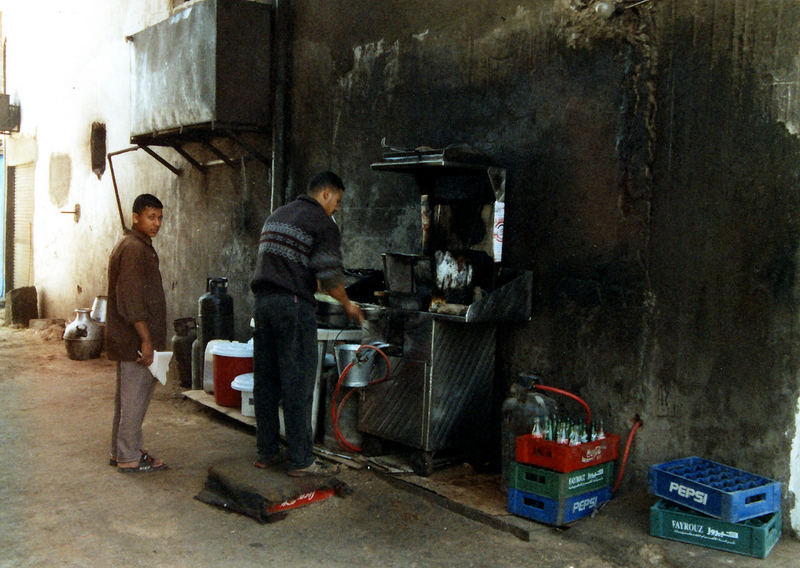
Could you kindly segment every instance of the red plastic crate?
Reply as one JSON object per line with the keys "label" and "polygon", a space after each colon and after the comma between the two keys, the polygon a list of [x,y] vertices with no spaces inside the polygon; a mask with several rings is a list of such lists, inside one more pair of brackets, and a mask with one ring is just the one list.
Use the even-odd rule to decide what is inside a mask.
{"label": "red plastic crate", "polygon": [[575,446],[562,445],[557,442],[534,438],[530,433],[516,438],[516,462],[533,465],[565,473],[618,459],[620,436],[613,434],[606,434],[605,439],[589,442]]}

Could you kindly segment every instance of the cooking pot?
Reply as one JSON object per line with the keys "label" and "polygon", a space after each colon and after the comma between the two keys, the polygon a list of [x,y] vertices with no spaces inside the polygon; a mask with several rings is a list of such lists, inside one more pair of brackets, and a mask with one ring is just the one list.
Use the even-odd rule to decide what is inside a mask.
{"label": "cooking pot", "polygon": [[317,324],[326,328],[345,328],[350,326],[350,321],[344,309],[344,306],[333,297],[323,294],[317,293],[315,296],[317,303],[315,312]]}
{"label": "cooking pot", "polygon": [[[322,327],[329,328],[353,328],[359,325],[348,318],[343,305],[333,298],[324,294],[316,293],[315,297],[317,300],[316,310],[315,314],[317,323]],[[382,308],[376,305],[366,304],[359,304],[362,310],[365,320],[371,320],[378,319],[383,310]]]}
{"label": "cooking pot", "polygon": [[332,304],[325,302],[318,302],[316,312],[316,320],[319,325],[326,328],[344,328],[349,327],[351,322],[345,312],[344,307],[340,304]]}

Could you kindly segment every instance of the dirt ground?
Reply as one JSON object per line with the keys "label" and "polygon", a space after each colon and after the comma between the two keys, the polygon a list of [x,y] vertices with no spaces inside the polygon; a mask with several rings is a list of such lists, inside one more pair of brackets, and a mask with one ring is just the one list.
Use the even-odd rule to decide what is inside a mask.
{"label": "dirt ground", "polygon": [[534,566],[544,568],[719,567],[728,566],[789,568],[798,566],[800,542],[785,534],[766,561],[650,537],[648,533],[648,513],[654,499],[639,489],[624,489],[596,517],[584,519],[565,530],[535,524],[530,542],[456,513],[367,469],[346,469],[339,477],[354,490],[348,498],[335,497],[290,512],[284,520],[266,524],[204,504],[194,498],[203,487],[209,465],[226,460],[247,460],[254,455],[254,431],[182,397],[177,385],[158,386],[145,423],[145,440],[152,453],[169,461],[168,471],[141,475],[121,474],[107,464],[113,403],[114,365],[103,358],[86,361],[70,361],[58,334],[0,326],[0,479],[0,566],[160,566],[171,567],[226,566],[475,566]]}

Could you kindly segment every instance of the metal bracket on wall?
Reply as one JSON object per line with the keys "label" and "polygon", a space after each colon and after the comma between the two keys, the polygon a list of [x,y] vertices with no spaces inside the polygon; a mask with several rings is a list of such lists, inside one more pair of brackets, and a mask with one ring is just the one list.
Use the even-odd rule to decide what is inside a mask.
{"label": "metal bracket on wall", "polygon": [[237,168],[240,162],[237,157],[226,155],[213,141],[220,139],[228,139],[240,147],[247,153],[262,162],[268,167],[271,165],[271,158],[265,155],[252,144],[245,140],[242,135],[246,133],[266,138],[267,133],[247,126],[216,123],[206,123],[183,127],[170,131],[132,136],[130,141],[145,150],[176,174],[180,176],[180,171],[157,155],[150,147],[156,146],[169,147],[173,149],[190,163],[195,168],[205,174],[211,162],[204,163],[190,154],[187,145],[192,144],[198,144],[213,154],[224,164],[232,168]]}
{"label": "metal bracket on wall", "polygon": [[174,166],[147,146],[143,145],[138,145],[117,151],[108,153],[107,157],[112,178],[112,183],[114,190],[121,224],[124,234],[129,231],[125,223],[114,167],[112,158],[118,155],[138,150],[140,148],[156,159],[160,163],[166,167],[176,175],[180,175],[182,170]]}
{"label": "metal bracket on wall", "polygon": [[182,175],[182,169],[169,163],[168,161],[159,155],[147,145],[140,144],[137,146],[143,150],[172,172],[173,174],[178,175]]}
{"label": "metal bracket on wall", "polygon": [[[202,163],[190,154],[185,147],[188,144],[199,144],[219,158],[220,162],[225,164],[232,168],[237,168],[240,162],[226,154],[211,142],[213,138],[223,138],[231,140],[245,151],[269,167],[272,160],[247,141],[236,131],[231,127],[220,128],[216,125],[201,125],[195,128],[183,128],[178,131],[130,137],[135,146],[107,154],[121,224],[124,232],[128,232],[125,222],[112,158],[121,154],[142,149],[177,176],[182,174],[184,170],[172,164],[153,150],[152,146],[172,148],[196,169],[205,174],[212,163]],[[257,131],[243,130],[252,134],[265,135]]]}

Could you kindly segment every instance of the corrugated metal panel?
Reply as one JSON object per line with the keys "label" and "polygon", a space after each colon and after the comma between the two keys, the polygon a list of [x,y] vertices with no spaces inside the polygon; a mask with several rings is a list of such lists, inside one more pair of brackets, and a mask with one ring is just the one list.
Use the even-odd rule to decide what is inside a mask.
{"label": "corrugated metal panel", "polygon": [[420,326],[420,336],[426,327],[428,342],[404,346],[404,357],[387,382],[367,387],[360,401],[359,429],[367,433],[426,451],[471,445],[472,440],[464,438],[486,427],[485,422],[490,410],[495,357],[496,329],[490,325],[445,322],[428,320]]}
{"label": "corrugated metal panel", "polygon": [[430,380],[430,410],[426,415],[431,418],[427,430],[429,436],[424,445],[429,449],[471,446],[475,440],[465,440],[460,438],[473,434],[475,425],[483,423],[481,429],[485,429],[490,408],[495,359],[495,336],[496,330],[494,326],[473,324],[456,325],[435,321],[433,338],[434,354]]}
{"label": "corrugated metal panel", "polygon": [[9,275],[9,289],[33,285],[33,266],[32,243],[34,199],[34,173],[35,165],[31,163],[9,168],[8,190],[9,194],[8,229],[9,254],[6,259],[7,271]]}
{"label": "corrugated metal panel", "polygon": [[270,64],[271,44],[271,6],[244,0],[208,0],[196,2],[179,9],[169,18],[132,35],[131,136],[156,134],[197,125],[225,126],[262,131],[268,130],[271,116]]}

